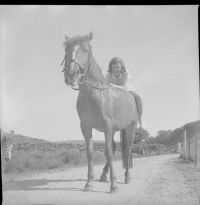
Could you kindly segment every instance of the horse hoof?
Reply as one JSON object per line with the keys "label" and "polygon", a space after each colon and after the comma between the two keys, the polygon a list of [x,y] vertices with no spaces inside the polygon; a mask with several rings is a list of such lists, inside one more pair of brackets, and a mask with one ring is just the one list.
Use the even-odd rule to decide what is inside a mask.
{"label": "horse hoof", "polygon": [[92,191],[93,190],[93,186],[91,185],[85,185],[84,190],[85,191]]}
{"label": "horse hoof", "polygon": [[130,184],[131,180],[130,178],[126,178],[125,180],[125,184]]}
{"label": "horse hoof", "polygon": [[103,175],[102,175],[99,181],[102,182],[107,182],[107,177]]}
{"label": "horse hoof", "polygon": [[111,187],[110,192],[112,194],[118,192],[118,187]]}

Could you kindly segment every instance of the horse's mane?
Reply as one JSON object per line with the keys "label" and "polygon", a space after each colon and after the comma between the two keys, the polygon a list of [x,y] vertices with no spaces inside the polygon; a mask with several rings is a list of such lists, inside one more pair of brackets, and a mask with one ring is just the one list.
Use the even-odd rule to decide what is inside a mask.
{"label": "horse's mane", "polygon": [[90,72],[91,76],[93,79],[94,80],[97,82],[99,82],[103,85],[106,85],[106,81],[101,69],[97,63],[94,57],[92,55],[91,57],[90,64],[90,68],[92,67],[94,68],[90,69]]}

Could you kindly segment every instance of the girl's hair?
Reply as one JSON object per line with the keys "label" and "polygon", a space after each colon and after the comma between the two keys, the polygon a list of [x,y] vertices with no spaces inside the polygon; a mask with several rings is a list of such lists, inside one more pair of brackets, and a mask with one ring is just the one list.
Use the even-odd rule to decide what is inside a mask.
{"label": "girl's hair", "polygon": [[126,69],[124,63],[121,58],[117,57],[113,57],[115,58],[112,58],[109,64],[109,67],[108,72],[111,73],[112,73],[112,65],[118,63],[118,61],[121,65],[121,73],[127,72],[126,71]]}

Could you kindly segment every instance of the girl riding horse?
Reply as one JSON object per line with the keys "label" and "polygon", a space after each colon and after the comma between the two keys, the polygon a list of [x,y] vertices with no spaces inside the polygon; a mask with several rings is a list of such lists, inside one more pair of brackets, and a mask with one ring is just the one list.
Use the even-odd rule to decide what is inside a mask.
{"label": "girl riding horse", "polygon": [[142,103],[140,96],[137,94],[135,92],[131,83],[130,82],[130,75],[128,71],[126,69],[124,63],[121,58],[117,57],[113,57],[115,58],[112,58],[109,64],[109,67],[108,72],[105,78],[106,78],[107,83],[116,87],[130,91],[133,95],[135,97],[137,108],[139,115],[139,121],[140,127],[143,127],[142,120],[142,106],[139,106],[143,104]]}
{"label": "girl riding horse", "polygon": [[[113,162],[112,141],[114,140],[114,136],[116,132],[123,130],[124,135],[121,139],[122,149],[122,159],[125,170],[125,184],[130,183],[130,170],[129,172],[130,164],[131,148],[133,141],[135,132],[139,118],[139,114],[135,99],[133,97],[127,90],[118,89],[108,85],[98,64],[92,54],[92,50],[90,44],[93,34],[91,33],[88,35],[71,37],[73,38],[65,37],[65,43],[64,41],[65,51],[65,56],[61,64],[65,64],[63,70],[66,85],[71,87],[72,89],[79,90],[76,106],[78,115],[80,120],[80,125],[83,136],[85,138],[87,159],[88,159],[88,172],[87,181],[83,190],[92,190],[94,178],[93,161],[93,149],[92,130],[94,129],[104,133],[105,141],[105,148],[106,166],[105,173],[103,170],[103,176],[107,175],[107,168],[110,167],[110,192],[112,193],[116,191],[118,186],[117,187],[116,176],[114,170]],[[117,72],[115,72],[115,73],[117,77]],[[142,107],[142,103],[141,105],[138,107]]]}

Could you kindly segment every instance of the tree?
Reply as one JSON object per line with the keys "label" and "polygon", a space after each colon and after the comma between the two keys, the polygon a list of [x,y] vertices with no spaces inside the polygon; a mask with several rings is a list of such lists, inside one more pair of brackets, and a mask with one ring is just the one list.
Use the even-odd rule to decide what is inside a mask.
{"label": "tree", "polygon": [[10,130],[10,133],[13,134],[16,132],[14,130]]}
{"label": "tree", "polygon": [[171,133],[173,131],[169,130],[161,130],[157,132],[157,137],[162,137],[163,138],[168,137]]}
{"label": "tree", "polygon": [[146,141],[149,137],[149,132],[146,130],[142,128],[138,128],[135,133],[134,142],[136,144],[141,143],[139,142]]}
{"label": "tree", "polygon": [[166,144],[166,143],[169,139],[170,136],[172,132],[171,130],[161,130],[157,132],[157,136],[153,138],[152,137],[150,141],[149,139],[149,143],[155,143],[162,144]]}

